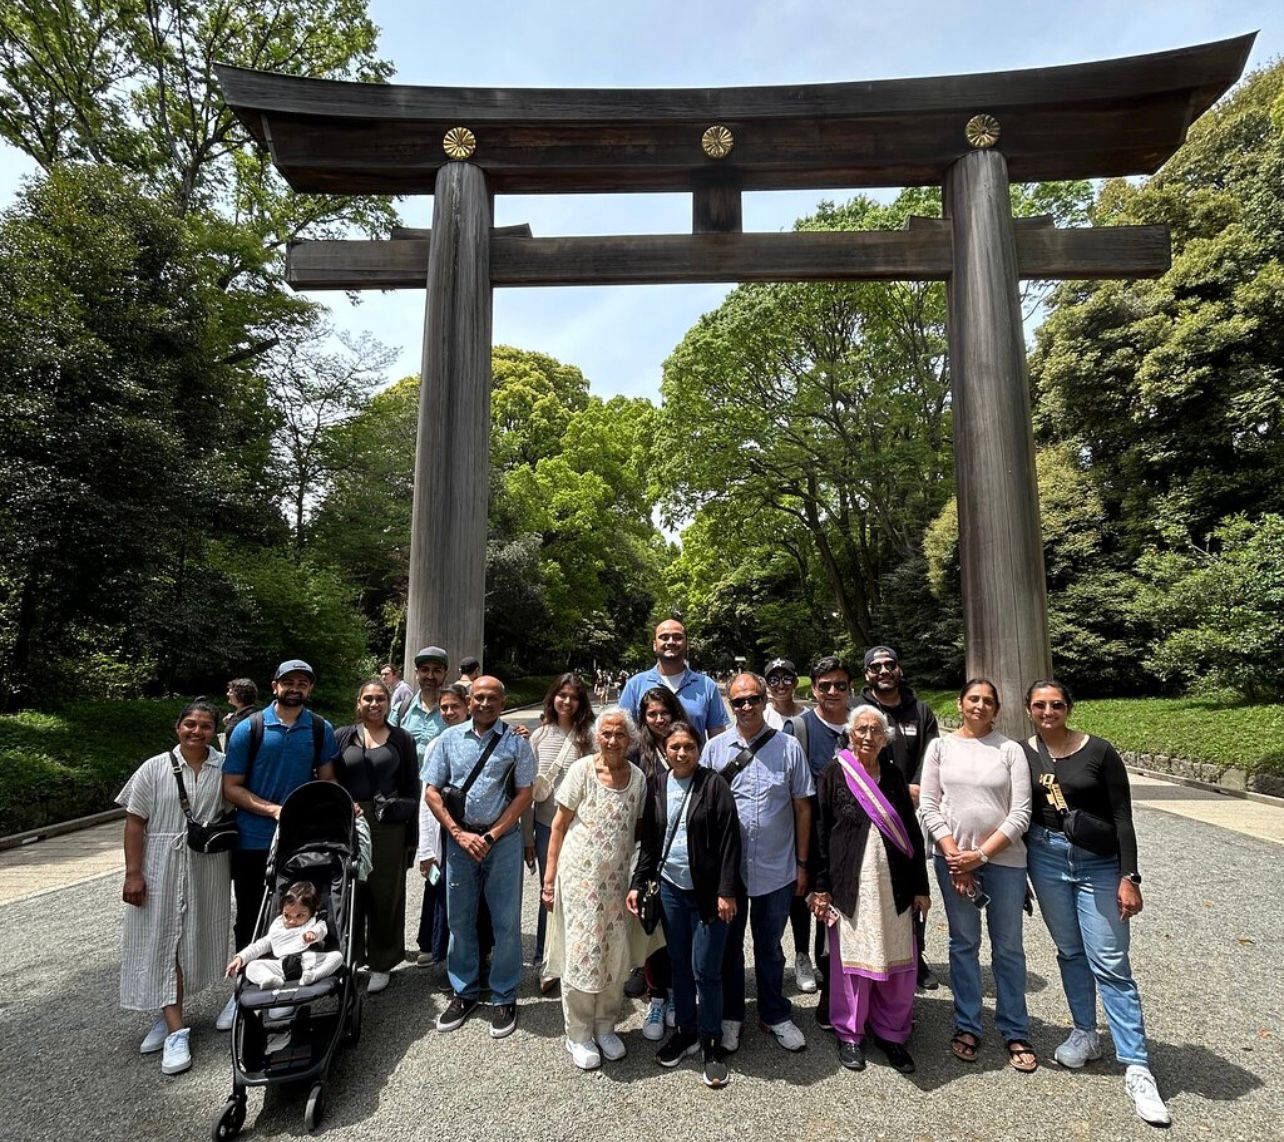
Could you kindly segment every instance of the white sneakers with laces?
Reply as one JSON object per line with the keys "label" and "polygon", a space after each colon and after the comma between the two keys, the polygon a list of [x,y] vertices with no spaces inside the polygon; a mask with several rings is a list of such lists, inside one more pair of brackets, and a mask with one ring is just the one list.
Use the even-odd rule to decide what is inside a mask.
{"label": "white sneakers with laces", "polygon": [[169,1075],[176,1075],[189,1069],[192,1064],[190,1049],[190,1028],[183,1028],[168,1035],[164,1040],[161,1067],[162,1073]]}
{"label": "white sneakers with laces", "polygon": [[652,998],[645,1016],[642,1031],[644,1038],[653,1042],[661,1040],[664,1036],[666,1000],[660,998]]}
{"label": "white sneakers with laces", "polygon": [[601,1066],[601,1058],[596,1044],[592,1042],[582,1043],[573,1041],[568,1038],[566,1042],[566,1048],[571,1055],[574,1065],[579,1069],[585,1071],[597,1069]]}
{"label": "white sneakers with laces", "polygon": [[723,1020],[721,1024],[721,1030],[720,1047],[724,1053],[734,1053],[739,1048],[742,1025],[741,1021]]}
{"label": "white sneakers with laces", "polygon": [[1156,1081],[1148,1068],[1137,1064],[1132,1064],[1127,1067],[1125,1075],[1125,1088],[1134,1105],[1136,1112],[1141,1119],[1151,1125],[1166,1126],[1171,1125],[1171,1116],[1158,1091]]}
{"label": "white sneakers with laces", "polygon": [[140,1048],[140,1054],[150,1054],[161,1050],[169,1033],[166,1022],[163,1017],[155,1022],[142,1041]]}
{"label": "white sneakers with laces", "polygon": [[806,1046],[806,1040],[804,1035],[792,1020],[786,1020],[774,1025],[763,1025],[775,1038],[778,1044],[783,1048],[791,1052],[802,1051]]}
{"label": "white sneakers with laces", "polygon": [[1062,1066],[1071,1069],[1081,1069],[1088,1061],[1099,1060],[1102,1055],[1100,1036],[1096,1030],[1087,1031],[1076,1028],[1070,1032],[1068,1037],[1054,1052],[1054,1060]]}
{"label": "white sneakers with laces", "polygon": [[796,982],[799,991],[808,994],[815,993],[818,989],[816,974],[810,958],[806,953],[801,953],[796,956],[794,969]]}
{"label": "white sneakers with laces", "polygon": [[609,1061],[617,1061],[623,1059],[626,1054],[626,1046],[620,1037],[613,1032],[599,1032],[596,1036],[596,1041],[601,1057]]}

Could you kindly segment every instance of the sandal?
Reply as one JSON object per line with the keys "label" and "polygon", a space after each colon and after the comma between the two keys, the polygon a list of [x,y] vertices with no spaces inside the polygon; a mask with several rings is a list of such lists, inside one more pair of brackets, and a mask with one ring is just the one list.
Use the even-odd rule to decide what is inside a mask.
{"label": "sandal", "polygon": [[[1036,1052],[1028,1041],[1021,1039],[1014,1039],[1007,1042],[1007,1049],[1011,1067],[1021,1073],[1032,1073],[1038,1068],[1038,1060]],[[1028,1057],[1028,1062],[1021,1062],[1023,1057]]]}
{"label": "sandal", "polygon": [[956,1030],[950,1041],[950,1048],[955,1057],[964,1062],[973,1063],[977,1060],[980,1038],[969,1031]]}

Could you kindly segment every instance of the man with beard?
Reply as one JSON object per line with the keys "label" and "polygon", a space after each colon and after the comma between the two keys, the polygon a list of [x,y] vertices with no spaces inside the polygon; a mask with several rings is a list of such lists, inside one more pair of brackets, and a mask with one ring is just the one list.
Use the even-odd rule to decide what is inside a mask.
{"label": "man with beard", "polygon": [[[331,725],[304,707],[314,688],[315,675],[308,663],[298,659],[281,662],[271,683],[275,702],[237,725],[229,738],[223,768],[223,797],[237,809],[238,843],[229,856],[236,905],[235,942],[238,948],[250,943],[263,895],[266,864],[282,801],[299,786],[315,779],[335,781],[334,760],[339,753]],[[235,1002],[234,996],[218,1019],[219,1029],[229,1029]]]}
{"label": "man with beard", "polygon": [[[929,742],[939,735],[937,720],[930,707],[917,698],[913,690],[905,684],[897,653],[888,646],[876,646],[865,652],[864,663],[866,685],[852,706],[870,705],[884,713],[896,730],[895,738],[882,751],[881,760],[895,765],[905,778],[914,804],[918,804],[920,778],[924,756]],[[924,959],[925,925],[923,916],[915,914],[915,934],[918,951],[918,988],[925,990],[935,990],[939,983]]]}
{"label": "man with beard", "polygon": [[686,661],[687,639],[685,628],[681,621],[670,619],[656,626],[653,647],[658,657],[655,667],[634,675],[623,686],[618,704],[629,712],[637,724],[642,725],[640,703],[645,692],[655,686],[665,686],[672,691],[686,712],[688,720],[699,735],[702,743],[725,729],[728,723],[725,705],[716,683],[707,675],[690,669]]}

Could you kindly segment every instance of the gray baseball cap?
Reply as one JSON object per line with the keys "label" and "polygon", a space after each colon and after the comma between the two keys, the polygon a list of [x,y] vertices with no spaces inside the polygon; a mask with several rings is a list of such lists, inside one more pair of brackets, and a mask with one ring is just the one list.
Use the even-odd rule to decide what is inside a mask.
{"label": "gray baseball cap", "polygon": [[273,677],[273,681],[279,680],[288,673],[299,672],[306,673],[314,682],[316,676],[312,668],[307,662],[300,659],[292,659],[281,662]]}
{"label": "gray baseball cap", "polygon": [[448,667],[448,659],[447,652],[442,648],[434,645],[430,645],[419,649],[414,658],[414,665],[420,666],[430,662],[436,662]]}

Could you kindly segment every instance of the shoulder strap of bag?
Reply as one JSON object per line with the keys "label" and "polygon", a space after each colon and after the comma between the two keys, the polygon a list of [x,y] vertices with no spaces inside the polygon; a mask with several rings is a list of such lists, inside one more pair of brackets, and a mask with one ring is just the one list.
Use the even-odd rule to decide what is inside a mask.
{"label": "shoulder strap of bag", "polygon": [[475,782],[507,729],[506,724],[499,720],[496,724],[496,731],[484,749],[461,789],[461,794],[466,796],[470,788]]}
{"label": "shoulder strap of bag", "polygon": [[181,772],[181,768],[176,750],[170,750],[170,757],[171,769],[176,781],[180,806],[184,814],[189,821],[194,819],[189,799],[185,788],[185,784]]}
{"label": "shoulder strap of bag", "polygon": [[799,743],[805,755],[808,753],[808,732],[804,714],[791,716],[788,723],[792,730],[792,734]]}
{"label": "shoulder strap of bag", "polygon": [[413,693],[407,697],[402,699],[398,705],[396,710],[397,718],[397,724],[401,726],[417,695]]}
{"label": "shoulder strap of bag", "polygon": [[[684,793],[673,821],[669,824],[668,835],[657,869],[657,875],[664,866],[666,862],[673,843],[688,799],[694,787],[695,781],[695,774],[693,773],[691,781]],[[665,796],[667,802],[667,785],[666,783]],[[669,780],[675,780],[670,773]]]}
{"label": "shoulder strap of bag", "polygon": [[249,738],[244,785],[248,788],[253,767],[264,737],[265,731],[264,710],[257,710],[251,717],[249,721]]}
{"label": "shoulder strap of bag", "polygon": [[769,728],[749,745],[741,749],[737,755],[729,764],[718,772],[729,784],[753,759],[763,746],[774,737],[777,732],[774,728]]}
{"label": "shoulder strap of bag", "polygon": [[315,775],[323,762],[322,755],[325,738],[325,721],[314,713],[310,713],[313,744],[313,774]]}

